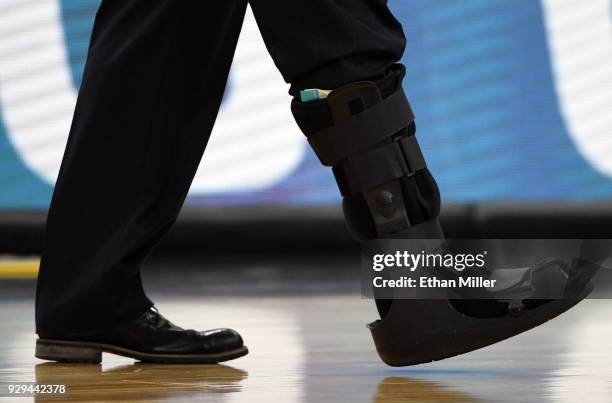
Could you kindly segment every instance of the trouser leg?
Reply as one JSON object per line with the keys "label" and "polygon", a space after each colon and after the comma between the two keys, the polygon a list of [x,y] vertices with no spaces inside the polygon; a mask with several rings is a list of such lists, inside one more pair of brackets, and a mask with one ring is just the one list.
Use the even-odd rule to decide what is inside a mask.
{"label": "trouser leg", "polygon": [[291,92],[294,96],[299,90],[306,88],[334,89],[344,84],[366,79],[377,79],[384,76],[388,67],[399,60],[403,55],[406,41],[401,25],[393,16],[387,5],[387,0],[295,0],[291,1],[249,0],[257,22],[269,51],[286,82],[291,84]]}
{"label": "trouser leg", "polygon": [[195,0],[105,0],[98,11],[85,70],[69,138],[48,216],[46,239],[38,283],[36,307],[37,333],[52,335],[118,324],[139,317],[151,304],[143,291],[139,265],[176,218],[197,168],[217,115],[247,2],[240,0],[229,0],[214,3]]}

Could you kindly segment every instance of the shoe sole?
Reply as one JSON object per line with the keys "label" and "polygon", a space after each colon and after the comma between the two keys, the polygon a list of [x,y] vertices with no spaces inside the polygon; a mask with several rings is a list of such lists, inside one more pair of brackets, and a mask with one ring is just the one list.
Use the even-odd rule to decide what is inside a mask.
{"label": "shoe sole", "polygon": [[208,363],[212,364],[226,361],[238,358],[249,354],[246,345],[236,349],[220,353],[202,354],[162,354],[146,353],[128,349],[117,346],[99,343],[42,339],[36,340],[36,349],[35,356],[40,359],[59,362],[74,363],[100,363],[102,360],[102,353],[104,352],[131,358],[144,362],[163,363],[170,363],[199,364]]}

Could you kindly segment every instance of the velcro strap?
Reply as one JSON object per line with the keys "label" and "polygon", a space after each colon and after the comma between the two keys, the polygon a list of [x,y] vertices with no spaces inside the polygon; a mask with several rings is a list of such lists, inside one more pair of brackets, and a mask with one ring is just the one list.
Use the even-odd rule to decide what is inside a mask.
{"label": "velcro strap", "polygon": [[392,136],[410,125],[415,119],[409,103],[402,89],[400,89],[377,104],[354,116],[348,120],[341,122],[321,131],[309,136],[308,140],[322,163],[327,166],[335,166],[343,159],[352,154],[370,147]]}
{"label": "velcro strap", "polygon": [[399,141],[401,147],[411,172],[415,172],[426,168],[426,163],[417,139],[415,135],[402,137]]}
{"label": "velcro strap", "polygon": [[411,175],[420,170],[427,167],[415,136],[408,136],[375,148],[364,153],[353,156],[343,162],[333,170],[342,196],[364,192],[387,182]]}

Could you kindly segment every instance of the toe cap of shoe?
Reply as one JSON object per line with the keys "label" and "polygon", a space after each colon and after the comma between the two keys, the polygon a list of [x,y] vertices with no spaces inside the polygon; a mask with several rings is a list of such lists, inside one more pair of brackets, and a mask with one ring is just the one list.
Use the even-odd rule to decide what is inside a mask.
{"label": "toe cap of shoe", "polygon": [[233,350],[243,347],[244,342],[240,334],[233,329],[222,328],[218,329],[212,329],[198,333],[211,352],[221,352]]}

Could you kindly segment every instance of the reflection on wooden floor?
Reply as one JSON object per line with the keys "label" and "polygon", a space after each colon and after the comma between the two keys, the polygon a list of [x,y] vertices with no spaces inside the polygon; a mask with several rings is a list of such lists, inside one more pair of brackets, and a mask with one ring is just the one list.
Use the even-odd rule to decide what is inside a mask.
{"label": "reflection on wooden floor", "polygon": [[425,402],[456,403],[477,401],[478,399],[462,392],[449,389],[437,383],[403,377],[393,376],[383,379],[378,385],[378,389],[373,399],[373,403],[394,402],[400,403],[405,402]]}
{"label": "reflection on wooden floor", "polygon": [[[166,365],[137,363],[130,365],[124,365],[103,371],[101,365],[91,364],[73,364],[43,363],[35,366],[35,379],[38,384],[65,384],[70,392],[64,401],[80,402],[86,400],[100,400],[124,402],[147,401],[195,397],[214,393],[241,392],[241,382],[248,375],[245,371],[223,365]],[[52,399],[39,398],[35,401],[43,401]]]}
{"label": "reflection on wooden floor", "polygon": [[[225,365],[167,365],[138,363],[116,367],[103,372],[101,364],[77,364],[43,363],[35,366],[35,381],[39,384],[65,384],[70,392],[64,398],[39,396],[34,401],[53,401],[80,402],[88,400],[126,402],[189,399],[197,400],[206,394],[242,392],[241,381],[247,377],[247,372]],[[451,390],[437,383],[404,377],[394,376],[382,379],[373,398],[373,403],[394,402],[450,402],[470,402],[479,400],[463,392]]]}
{"label": "reflection on wooden floor", "polygon": [[557,320],[522,336],[472,354],[436,363],[410,368],[390,368],[381,363],[374,351],[365,323],[376,317],[373,303],[354,294],[332,294],[314,296],[242,297],[187,297],[153,296],[161,312],[178,324],[195,328],[232,327],[241,331],[251,352],[248,356],[222,365],[167,365],[135,363],[128,359],[105,354],[102,365],[45,363],[34,358],[33,305],[31,300],[0,300],[0,382],[62,383],[68,385],[71,394],[60,398],[22,398],[10,400],[20,403],[39,401],[187,402],[192,401],[247,402],[456,402],[480,401],[612,402],[612,344],[612,325],[608,319],[612,303],[608,301],[587,301]]}

